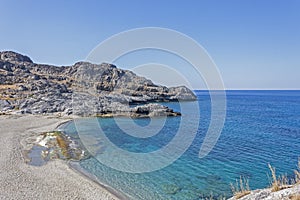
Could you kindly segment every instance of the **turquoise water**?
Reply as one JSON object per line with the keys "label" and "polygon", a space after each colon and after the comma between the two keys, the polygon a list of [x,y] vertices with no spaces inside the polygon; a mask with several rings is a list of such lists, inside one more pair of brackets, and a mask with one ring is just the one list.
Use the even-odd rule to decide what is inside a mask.
{"label": "turquoise water", "polygon": [[[80,162],[81,167],[94,175],[102,182],[127,195],[131,199],[202,199],[211,195],[217,197],[221,195],[227,197],[231,196],[230,183],[234,183],[241,176],[248,178],[251,189],[263,188],[269,185],[269,176],[268,163],[275,167],[277,174],[285,174],[293,178],[293,170],[296,169],[298,158],[300,154],[300,91],[227,91],[227,115],[224,128],[218,142],[210,154],[204,158],[200,159],[198,153],[210,121],[210,97],[206,91],[195,91],[199,100],[201,118],[197,135],[189,149],[177,160],[170,165],[157,171],[137,174],[122,172],[112,169],[102,164],[93,157]],[[149,138],[137,138],[128,135],[120,130],[112,118],[98,120],[107,137],[120,148],[132,152],[151,152],[161,148],[169,142],[175,135],[181,119],[180,117],[171,117],[166,120],[165,126],[158,134]],[[195,110],[192,103],[185,102],[187,109],[183,114],[188,117],[191,123],[195,123]],[[98,135],[95,127],[89,125],[89,119],[82,119],[82,128],[92,136]],[[99,154],[110,153],[99,137],[94,142],[95,148],[99,147]],[[74,123],[71,122],[63,127],[66,133],[77,138]],[[141,126],[147,126],[149,119],[134,119],[135,123]],[[163,103],[176,110],[180,111],[179,103]],[[189,126],[185,126],[185,132],[188,138],[190,133]],[[130,119],[123,118],[123,123]]]}

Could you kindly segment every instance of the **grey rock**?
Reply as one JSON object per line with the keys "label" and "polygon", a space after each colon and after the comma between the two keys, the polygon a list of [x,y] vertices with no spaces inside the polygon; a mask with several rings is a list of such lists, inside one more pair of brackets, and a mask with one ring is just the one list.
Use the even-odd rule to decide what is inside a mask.
{"label": "grey rock", "polygon": [[19,91],[27,91],[29,89],[23,85],[20,85],[18,88]]}
{"label": "grey rock", "polygon": [[40,78],[40,76],[35,74],[31,77],[33,80],[39,80]]}
{"label": "grey rock", "polygon": [[0,111],[5,111],[10,110],[14,108],[13,104],[12,106],[11,103],[7,100],[0,100]]}
{"label": "grey rock", "polygon": [[[181,114],[158,104],[153,104],[150,102],[179,101],[196,100],[196,96],[187,88],[183,86],[179,87],[168,88],[164,86],[155,85],[151,80],[139,76],[128,70],[123,70],[118,68],[114,65],[106,63],[98,64],[94,64],[87,62],[80,62],[76,63],[72,66],[63,66],[59,67],[50,65],[38,64],[33,63],[29,57],[9,51],[0,52],[0,85],[4,85],[1,90],[0,99],[10,99],[6,101],[9,105],[4,104],[4,100],[0,105],[0,109],[8,111],[17,108],[19,113],[30,113],[34,114],[51,113],[61,113],[65,115],[72,115],[89,116],[93,115],[100,116],[115,116],[119,115],[137,117],[166,116],[177,116]],[[146,105],[132,107],[133,105],[141,103]]]}
{"label": "grey rock", "polygon": [[5,61],[0,61],[0,69],[10,72],[12,72],[12,68],[13,64],[10,63]]}
{"label": "grey rock", "polygon": [[165,106],[159,105],[161,104],[155,104],[152,103],[141,106],[137,106],[132,109],[133,113],[140,116],[156,117],[157,116],[178,116],[182,115],[178,112],[175,112],[171,109]]}
{"label": "grey rock", "polygon": [[184,101],[195,100],[197,98],[195,94],[189,89],[185,86],[180,86],[178,87],[170,87],[169,90],[169,94],[171,95],[170,99],[172,99]]}
{"label": "grey rock", "polygon": [[0,106],[2,107],[11,105],[9,101],[7,100],[0,100]]}
{"label": "grey rock", "polygon": [[4,52],[0,52],[0,59],[4,61],[15,62],[27,62],[32,63],[32,60],[28,57],[12,51],[2,51]]}

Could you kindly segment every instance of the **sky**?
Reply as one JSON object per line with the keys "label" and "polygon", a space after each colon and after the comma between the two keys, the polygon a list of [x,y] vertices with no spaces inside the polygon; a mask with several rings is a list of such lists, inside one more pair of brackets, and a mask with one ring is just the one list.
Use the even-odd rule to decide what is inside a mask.
{"label": "sky", "polygon": [[[130,29],[146,27],[161,27],[176,30],[192,38],[204,48],[217,66],[221,75],[226,89],[299,89],[300,83],[300,0],[228,0],[224,1],[208,0],[189,0],[185,1],[161,0],[139,0],[59,1],[55,0],[47,1],[29,0],[25,1],[5,0],[0,0],[1,9],[0,16],[0,50],[12,50],[30,56],[34,62],[60,65],[71,65],[80,60],[85,60],[91,51],[100,43],[111,36]],[[116,63],[118,67],[131,69],[136,63],[151,62],[160,62],[158,55],[156,60],[151,60],[154,55],[143,56],[141,51],[139,55],[133,56],[130,63],[130,59],[121,59]],[[175,73],[162,77],[161,84],[168,84],[172,85],[170,76]],[[192,85],[198,84],[196,79],[191,79]],[[177,71],[185,71],[183,64],[181,69],[177,66]],[[151,78],[149,71],[142,69],[148,73],[147,77]],[[203,87],[200,82],[199,88]]]}

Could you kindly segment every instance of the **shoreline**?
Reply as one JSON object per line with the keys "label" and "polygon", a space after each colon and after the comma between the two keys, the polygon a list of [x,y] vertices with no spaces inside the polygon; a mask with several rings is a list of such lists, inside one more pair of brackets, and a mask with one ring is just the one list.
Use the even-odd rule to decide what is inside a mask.
{"label": "shoreline", "polygon": [[[127,195],[103,183],[87,171],[82,169],[77,161],[68,161],[59,159],[48,161],[45,165],[39,166],[34,166],[27,164],[26,151],[29,151],[33,144],[32,138],[36,138],[40,133],[54,130],[63,124],[67,123],[73,118],[51,116],[23,115],[0,115],[0,125],[1,129],[0,146],[0,180],[0,199],[90,199],[113,200],[118,200],[131,199]],[[241,198],[241,200],[249,200],[258,198],[273,199],[288,199],[292,195],[300,195],[300,184],[296,184],[291,187],[273,193],[270,188],[264,188],[255,190],[251,190],[249,194]],[[234,200],[235,196],[228,198]]]}
{"label": "shoreline", "polygon": [[105,184],[98,180],[98,178],[94,175],[83,169],[79,164],[79,162],[75,161],[70,161],[66,164],[70,167],[70,169],[74,170],[74,171],[82,176],[83,176],[92,181],[96,184],[108,191],[108,192],[112,194],[118,198],[118,200],[126,200],[130,198],[123,193],[113,188],[112,187]]}
{"label": "shoreline", "polygon": [[27,151],[29,151],[32,145],[32,137],[36,136],[42,132],[51,131],[72,118],[67,118],[48,115],[43,116],[31,115],[0,115],[0,122],[1,131],[0,144],[0,165],[1,169],[0,176],[0,199],[60,199],[64,198],[71,199],[102,199],[113,200],[124,199],[123,196],[100,184],[83,173],[71,167],[67,161],[61,160],[52,160],[41,166],[34,166],[27,164],[28,160],[25,156]]}
{"label": "shoreline", "polygon": [[[102,182],[94,175],[81,167],[79,163],[80,161],[69,160],[65,162],[69,167],[71,169],[78,174],[83,176],[92,181],[109,192],[110,193],[117,197],[120,200],[125,200],[130,199],[128,196],[128,194],[125,194],[114,188],[110,186],[105,184]],[[58,124],[54,130],[62,131],[64,134],[64,128],[74,119],[69,119],[69,120],[61,122],[62,123]]]}

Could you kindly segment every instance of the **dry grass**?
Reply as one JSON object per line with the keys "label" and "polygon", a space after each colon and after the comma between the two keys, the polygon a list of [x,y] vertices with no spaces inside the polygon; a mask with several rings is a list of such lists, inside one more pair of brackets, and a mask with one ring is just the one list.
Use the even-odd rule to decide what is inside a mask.
{"label": "dry grass", "polygon": [[[276,169],[269,164],[268,165],[269,168],[271,172],[271,184],[270,182],[271,187],[271,191],[274,192],[279,191],[283,189],[290,188],[294,186],[294,184],[300,184],[300,159],[299,157],[298,164],[298,169],[294,171],[295,175],[295,179],[289,179],[288,180],[287,175],[276,176]],[[230,184],[232,192],[233,193],[235,198],[238,199],[249,194],[250,192],[248,181],[244,178],[240,177],[240,181],[236,180],[236,184]],[[300,191],[296,194],[291,195],[290,194],[289,199],[294,200],[300,200]]]}
{"label": "dry grass", "polygon": [[11,101],[18,100],[18,98],[8,97],[4,96],[0,96],[0,100],[6,100]]}
{"label": "dry grass", "polygon": [[300,157],[298,160],[298,169],[296,170],[294,170],[295,176],[295,184],[300,184]]}
{"label": "dry grass", "polygon": [[17,84],[0,84],[0,100],[6,100],[13,101],[18,99],[10,96],[13,95],[16,93],[14,92],[8,92],[9,89],[15,90],[19,87],[18,86]]}
{"label": "dry grass", "polygon": [[280,190],[280,186],[279,181],[276,176],[276,171],[275,167],[272,167],[271,164],[268,164],[268,166],[271,172],[272,177],[272,181],[271,186],[272,192],[278,191]]}
{"label": "dry grass", "polygon": [[250,194],[249,182],[248,179],[246,179],[242,177],[240,177],[240,181],[236,180],[236,184],[235,185],[231,183],[230,186],[233,194],[236,199],[238,199],[247,195]]}
{"label": "dry grass", "polygon": [[16,84],[10,84],[12,85],[7,84],[5,85],[0,85],[0,90],[3,90],[6,89],[4,90],[9,89],[17,89],[18,85]]}
{"label": "dry grass", "polygon": [[270,164],[268,164],[269,170],[270,168],[272,178],[271,185],[271,191],[274,192],[284,189],[289,188],[292,186],[289,183],[292,181],[288,179],[286,175],[282,175],[277,178],[276,174],[276,170],[274,166],[273,168]]}

